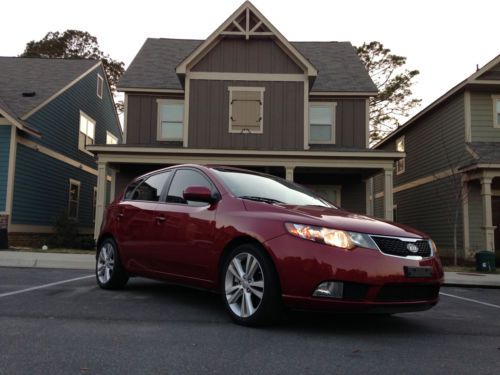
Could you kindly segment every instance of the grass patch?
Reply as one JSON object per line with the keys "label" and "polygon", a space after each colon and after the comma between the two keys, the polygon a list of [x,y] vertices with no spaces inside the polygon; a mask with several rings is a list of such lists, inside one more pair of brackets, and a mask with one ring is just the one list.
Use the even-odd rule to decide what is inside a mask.
{"label": "grass patch", "polygon": [[28,252],[43,253],[50,253],[73,254],[95,254],[95,250],[83,250],[79,249],[63,248],[50,248],[47,250],[43,250],[39,248],[17,247],[10,247],[9,250],[12,251]]}

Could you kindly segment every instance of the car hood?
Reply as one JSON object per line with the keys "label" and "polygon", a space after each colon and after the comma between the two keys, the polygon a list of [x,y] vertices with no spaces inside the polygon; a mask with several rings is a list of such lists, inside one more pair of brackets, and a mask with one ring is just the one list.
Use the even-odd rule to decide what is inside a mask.
{"label": "car hood", "polygon": [[315,206],[305,206],[283,205],[268,204],[259,202],[245,201],[245,205],[248,211],[257,211],[262,210],[266,211],[268,215],[278,214],[284,221],[289,221],[304,224],[322,226],[349,231],[364,233],[398,237],[423,238],[429,238],[426,234],[404,225],[378,219],[363,215],[356,214],[340,209]]}

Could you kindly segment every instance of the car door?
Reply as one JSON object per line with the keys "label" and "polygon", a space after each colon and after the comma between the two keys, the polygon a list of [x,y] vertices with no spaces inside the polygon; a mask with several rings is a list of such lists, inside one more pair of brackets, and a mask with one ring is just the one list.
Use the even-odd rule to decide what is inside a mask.
{"label": "car door", "polygon": [[161,196],[166,187],[166,184],[171,174],[171,171],[164,171],[147,177],[127,189],[124,199],[118,204],[117,223],[117,239],[123,262],[129,270],[147,271],[151,269],[154,256],[156,230],[158,217],[156,209]]}
{"label": "car door", "polygon": [[164,202],[160,202],[157,207],[158,216],[162,218],[159,224],[160,229],[157,233],[159,240],[158,254],[161,259],[158,263],[158,271],[187,278],[207,280],[209,259],[213,256],[214,242],[215,218],[217,204],[212,204],[201,202],[186,201],[183,197],[183,191],[189,186],[206,186],[214,193],[217,189],[202,172],[194,169],[177,169],[172,179]]}

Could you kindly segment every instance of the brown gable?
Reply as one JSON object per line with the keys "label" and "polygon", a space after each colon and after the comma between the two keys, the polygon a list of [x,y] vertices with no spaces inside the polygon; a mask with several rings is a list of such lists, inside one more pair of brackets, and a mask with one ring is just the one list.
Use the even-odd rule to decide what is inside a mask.
{"label": "brown gable", "polygon": [[258,73],[304,74],[304,70],[299,67],[272,39],[251,39],[247,40],[240,38],[222,39],[222,40],[192,68],[192,71],[217,72]]}

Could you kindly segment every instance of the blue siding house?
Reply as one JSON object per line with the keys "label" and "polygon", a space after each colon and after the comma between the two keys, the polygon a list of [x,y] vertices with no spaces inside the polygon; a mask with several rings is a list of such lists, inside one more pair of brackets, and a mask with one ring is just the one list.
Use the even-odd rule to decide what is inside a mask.
{"label": "blue siding house", "polygon": [[40,245],[54,230],[54,222],[63,215],[77,223],[81,234],[93,234],[95,212],[97,177],[97,165],[93,154],[87,151],[87,146],[94,144],[119,144],[122,140],[122,132],[102,63],[94,60],[74,59],[51,59],[0,57],[0,213],[8,227],[10,245]]}

